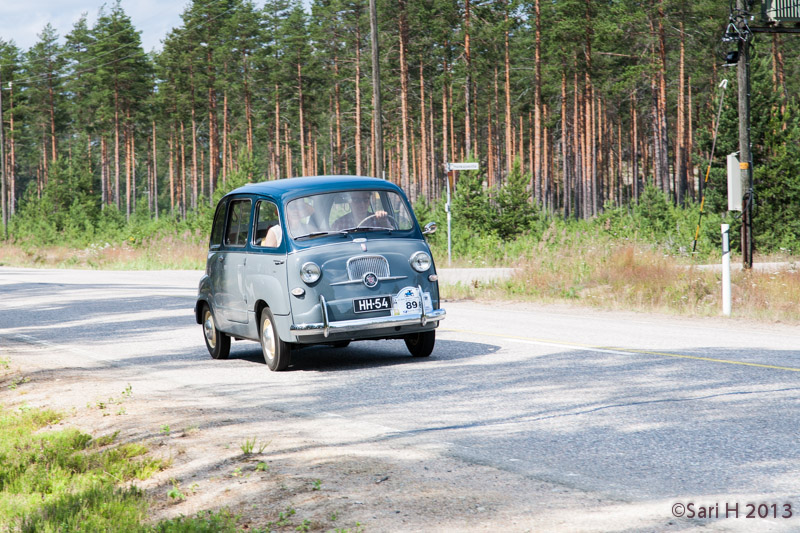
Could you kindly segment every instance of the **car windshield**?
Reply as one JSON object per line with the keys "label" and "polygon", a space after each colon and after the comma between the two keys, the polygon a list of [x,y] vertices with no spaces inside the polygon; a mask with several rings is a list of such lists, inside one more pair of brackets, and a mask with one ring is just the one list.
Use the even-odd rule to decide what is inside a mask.
{"label": "car windshield", "polygon": [[414,227],[412,218],[401,196],[393,191],[357,190],[308,196],[290,201],[286,208],[286,221],[289,234],[295,239],[306,239],[333,234],[345,234],[358,231],[407,231]]}

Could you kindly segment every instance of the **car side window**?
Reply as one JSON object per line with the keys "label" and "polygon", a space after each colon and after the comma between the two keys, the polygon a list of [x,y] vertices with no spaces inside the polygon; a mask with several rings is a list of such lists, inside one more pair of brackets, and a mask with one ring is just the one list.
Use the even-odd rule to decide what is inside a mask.
{"label": "car side window", "polygon": [[226,208],[226,202],[221,202],[218,206],[214,217],[209,247],[211,248],[218,247],[222,244],[224,231],[224,220]]}
{"label": "car side window", "polygon": [[256,214],[253,235],[253,244],[258,247],[273,248],[278,248],[282,240],[282,235],[277,206],[273,202],[261,200],[256,204]]}
{"label": "car side window", "polygon": [[236,200],[230,202],[230,207],[228,211],[228,219],[226,227],[225,244],[228,246],[245,246],[247,242],[248,231],[250,224],[251,199],[242,199]]}
{"label": "car side window", "polygon": [[401,197],[397,193],[390,192],[388,195],[392,213],[396,223],[398,230],[408,230],[413,228],[412,218]]}

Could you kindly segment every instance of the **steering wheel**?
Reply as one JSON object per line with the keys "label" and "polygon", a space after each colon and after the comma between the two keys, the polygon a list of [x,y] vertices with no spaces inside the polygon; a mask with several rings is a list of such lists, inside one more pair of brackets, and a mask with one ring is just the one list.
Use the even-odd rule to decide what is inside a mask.
{"label": "steering wheel", "polygon": [[[385,216],[380,218],[382,220],[389,220],[393,227],[387,228],[388,229],[396,229],[398,226],[395,219],[387,213]],[[378,214],[371,214],[366,217],[357,224],[357,227],[360,227],[365,224],[368,220],[372,219],[379,220]],[[378,227],[383,227],[382,225]]]}

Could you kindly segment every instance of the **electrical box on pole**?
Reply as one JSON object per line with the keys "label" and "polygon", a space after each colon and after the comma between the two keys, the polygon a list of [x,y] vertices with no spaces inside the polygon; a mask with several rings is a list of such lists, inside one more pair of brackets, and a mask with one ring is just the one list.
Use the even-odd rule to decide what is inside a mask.
{"label": "electrical box on pole", "polygon": [[727,155],[727,179],[728,211],[742,211],[742,187],[740,161],[737,156],[738,152]]}

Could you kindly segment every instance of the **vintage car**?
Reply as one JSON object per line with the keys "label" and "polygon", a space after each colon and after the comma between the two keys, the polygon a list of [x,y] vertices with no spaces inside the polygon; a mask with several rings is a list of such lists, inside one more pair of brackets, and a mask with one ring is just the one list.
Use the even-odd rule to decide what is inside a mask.
{"label": "vintage car", "polygon": [[345,347],[352,341],[370,339],[403,339],[412,356],[430,356],[435,342],[435,329],[446,314],[440,307],[437,275],[430,249],[423,235],[435,231],[436,225],[429,222],[422,231],[402,190],[390,182],[373,178],[345,176],[321,176],[285,179],[246,185],[223,196],[215,211],[205,274],[201,279],[195,309],[196,320],[203,328],[206,346],[214,359],[225,359],[229,356],[231,338],[259,341],[269,369],[282,371],[290,365],[292,350],[302,345],[319,344]]}

